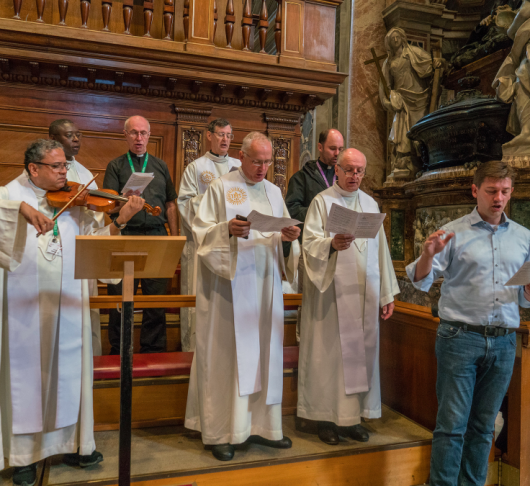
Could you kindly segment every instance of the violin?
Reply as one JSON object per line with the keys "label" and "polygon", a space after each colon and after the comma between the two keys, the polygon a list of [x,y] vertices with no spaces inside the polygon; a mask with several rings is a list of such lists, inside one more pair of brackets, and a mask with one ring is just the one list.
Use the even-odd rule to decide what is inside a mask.
{"label": "violin", "polygon": [[[116,208],[120,202],[127,202],[128,198],[119,195],[119,193],[110,189],[105,189],[93,190],[89,189],[79,192],[83,184],[67,181],[66,185],[62,188],[56,191],[47,191],[46,198],[49,205],[55,208],[62,208],[66,206],[84,206],[91,210],[99,212],[108,212]],[[144,204],[143,209],[154,216],[160,215],[161,211],[160,206],[153,207],[148,204]],[[76,200],[72,203],[73,197]]]}

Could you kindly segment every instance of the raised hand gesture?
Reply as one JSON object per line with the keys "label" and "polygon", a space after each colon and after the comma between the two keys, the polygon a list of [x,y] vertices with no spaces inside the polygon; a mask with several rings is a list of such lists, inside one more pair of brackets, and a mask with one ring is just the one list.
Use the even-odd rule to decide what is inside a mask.
{"label": "raised hand gesture", "polygon": [[446,234],[445,230],[438,230],[429,236],[424,243],[423,248],[423,255],[431,259],[437,254],[444,250],[444,249],[449,242],[455,235],[453,232],[447,235],[442,240],[442,236]]}

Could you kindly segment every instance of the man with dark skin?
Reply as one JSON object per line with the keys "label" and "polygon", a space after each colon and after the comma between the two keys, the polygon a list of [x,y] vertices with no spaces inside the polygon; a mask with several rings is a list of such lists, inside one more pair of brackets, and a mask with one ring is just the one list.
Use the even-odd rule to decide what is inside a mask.
{"label": "man with dark skin", "polygon": [[[83,183],[88,183],[93,177],[92,173],[89,171],[75,158],[79,153],[81,146],[82,134],[74,122],[68,119],[58,119],[51,123],[49,129],[49,138],[58,142],[63,146],[64,152],[66,159],[70,164],[67,174],[67,180],[72,182]],[[93,353],[96,357],[102,355],[101,334],[101,326],[99,309],[90,309],[91,318]],[[93,279],[88,281],[90,296],[98,296],[97,280]],[[104,213],[100,212],[92,215],[104,226]],[[97,190],[97,185],[94,181],[90,187]]]}

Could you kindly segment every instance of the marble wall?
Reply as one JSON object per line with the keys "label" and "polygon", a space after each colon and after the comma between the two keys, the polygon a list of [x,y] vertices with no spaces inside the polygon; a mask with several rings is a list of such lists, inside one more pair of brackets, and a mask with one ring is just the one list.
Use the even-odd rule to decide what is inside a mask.
{"label": "marble wall", "polygon": [[386,114],[381,105],[378,95],[378,73],[375,64],[365,65],[363,62],[372,58],[370,50],[373,47],[378,55],[384,54],[384,39],[386,31],[382,13],[386,6],[385,0],[353,0],[353,17],[352,42],[350,56],[349,77],[347,81],[349,85],[349,119],[348,146],[357,148],[367,156],[367,172],[362,184],[362,189],[370,193],[375,189],[381,188],[386,177]]}

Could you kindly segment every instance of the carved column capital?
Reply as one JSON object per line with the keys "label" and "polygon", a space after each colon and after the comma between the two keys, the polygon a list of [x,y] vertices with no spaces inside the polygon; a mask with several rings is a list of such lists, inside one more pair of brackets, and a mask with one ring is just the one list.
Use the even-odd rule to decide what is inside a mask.
{"label": "carved column capital", "polygon": [[211,115],[212,109],[203,110],[205,109],[200,109],[184,107],[178,107],[173,104],[173,108],[176,118],[177,124],[184,122],[201,125],[207,125],[208,119]]}
{"label": "carved column capital", "polygon": [[294,132],[300,120],[300,116],[292,117],[280,116],[264,113],[264,118],[267,125],[267,131],[292,132]]}

